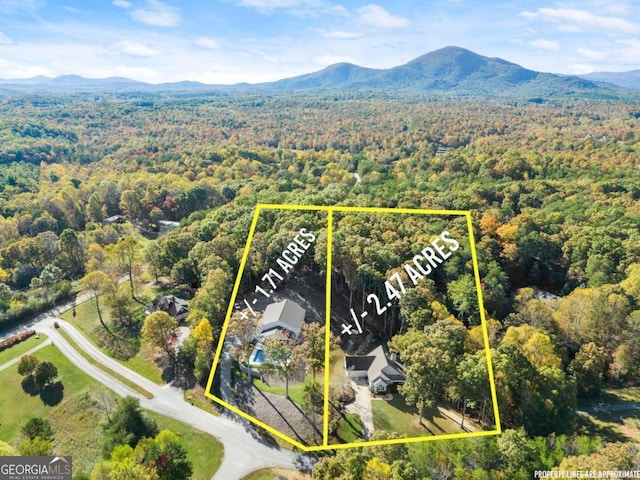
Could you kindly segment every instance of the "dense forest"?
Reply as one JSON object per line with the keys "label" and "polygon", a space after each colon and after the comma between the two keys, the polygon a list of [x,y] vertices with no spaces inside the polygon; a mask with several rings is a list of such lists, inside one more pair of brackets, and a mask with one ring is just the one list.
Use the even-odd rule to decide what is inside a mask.
{"label": "dense forest", "polygon": [[[256,203],[470,210],[472,214],[503,432],[498,438],[347,451],[321,459],[313,478],[388,478],[529,478],[532,468],[638,468],[638,420],[622,434],[605,436],[576,413],[576,405],[611,387],[632,388],[640,379],[640,175],[640,104],[601,100],[557,100],[542,102],[499,102],[338,92],[312,95],[154,94],[19,95],[0,98],[0,323],[10,325],[78,290],[76,281],[96,271],[133,275],[133,268],[109,269],[126,250],[126,239],[142,233],[146,248],[129,243],[141,267],[172,280],[192,296],[190,320],[194,326],[207,319],[218,339]],[[451,263],[425,296],[430,300],[406,309],[404,337],[394,339],[399,349],[415,335],[430,334],[449,315],[468,322],[474,313],[464,284],[445,293],[445,278],[457,267]],[[401,264],[380,253],[384,246],[394,243],[394,222],[353,221],[339,242],[352,247],[363,234],[374,243],[358,256],[364,262],[390,262],[379,271]],[[250,266],[254,272],[264,271],[282,239],[276,235],[260,238],[266,255]],[[348,286],[359,266],[337,257],[332,274]],[[212,351],[200,351],[192,357],[198,379],[205,383]],[[163,221],[181,222],[179,228],[164,234]],[[475,355],[470,332],[464,361]]]}

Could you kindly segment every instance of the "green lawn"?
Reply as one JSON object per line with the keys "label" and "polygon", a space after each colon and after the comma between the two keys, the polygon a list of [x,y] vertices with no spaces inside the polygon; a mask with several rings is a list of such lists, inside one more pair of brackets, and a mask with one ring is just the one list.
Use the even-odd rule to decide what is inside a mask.
{"label": "green lawn", "polygon": [[450,433],[456,433],[461,432],[460,426],[448,418],[441,415],[435,407],[425,409],[421,426],[419,423],[419,416],[416,408],[405,405],[402,397],[395,393],[391,401],[379,399],[372,400],[372,407],[374,426],[376,430],[392,431],[401,434],[405,434],[409,437],[439,435]]}
{"label": "green lawn", "polygon": [[188,452],[188,457],[193,465],[193,471],[192,480],[209,480],[221,465],[224,453],[223,445],[215,438],[208,434],[193,428],[181,422],[165,417],[163,417],[152,412],[147,412],[150,416],[156,420],[161,429],[168,429],[179,435],[183,442]]}
{"label": "green lawn", "polygon": [[204,390],[201,386],[197,385],[195,387],[185,391],[183,396],[185,401],[189,402],[193,405],[211,414],[216,416],[220,416],[220,411],[218,406],[209,398],[204,395]]}
{"label": "green lawn", "polygon": [[604,389],[599,396],[588,399],[579,399],[578,404],[578,408],[607,405],[627,403],[640,403],[640,387],[627,387],[623,388],[608,388]]}
{"label": "green lawn", "polygon": [[88,388],[80,393],[64,400],[55,408],[51,412],[48,418],[54,431],[54,441],[57,454],[73,456],[73,462],[74,472],[90,472],[97,461],[101,458],[102,450],[100,439],[102,435],[102,421],[104,417],[105,407],[111,408],[115,407],[115,395],[103,387]]}
{"label": "green lawn", "polygon": [[593,436],[597,435],[610,442],[619,442],[640,441],[640,410],[636,409],[605,412],[590,413],[587,415],[577,415],[578,433]]}
{"label": "green lawn", "polygon": [[154,398],[153,394],[129,379],[123,376],[96,360],[81,348],[76,343],[62,327],[59,332],[74,349],[86,360],[91,364],[102,370],[125,385],[149,399]]}
{"label": "green lawn", "polygon": [[[8,349],[0,352],[0,365],[10,361],[24,354],[24,353],[42,343],[49,338],[45,335],[41,334],[37,334],[28,338],[28,339],[15,345]],[[37,335],[41,338],[36,338]]]}
{"label": "green lawn", "polygon": [[[347,413],[344,418],[340,419],[335,436],[336,443],[352,443],[360,441],[363,441],[362,432],[362,424],[359,415],[354,413]],[[329,439],[329,444],[334,443],[333,439]]]}
{"label": "green lawn", "polygon": [[[0,441],[11,441],[20,435],[20,428],[30,418],[35,416],[48,417],[56,406],[46,406],[38,395],[30,396],[23,391],[21,384],[22,378],[17,372],[17,365],[0,372],[0,384],[4,386],[0,401]],[[49,361],[55,364],[59,373],[58,377],[64,387],[63,399],[71,398],[86,390],[99,387],[99,384],[69,363],[56,347],[48,345],[34,355],[41,361]]]}
{"label": "green lawn", "polygon": [[[97,333],[102,331],[103,327],[100,324],[95,305],[95,301],[93,298],[77,305],[75,319],[72,313],[72,308],[66,311],[60,316],[80,330],[88,340],[106,354],[115,358],[118,362],[145,377],[158,384],[163,384],[162,376],[162,371],[156,364],[154,360],[155,356],[153,350],[147,346],[143,345],[137,354],[131,358],[126,360],[114,357],[107,349],[103,348],[98,339]],[[103,319],[107,325],[110,321],[110,316],[109,309],[104,305],[104,301],[101,298],[101,308]],[[142,315],[142,306],[140,306],[140,315]],[[145,295],[146,298],[151,295]]]}
{"label": "green lawn", "polygon": [[[294,402],[300,406],[305,405],[305,395],[304,393],[305,383],[294,383],[289,385],[289,398]],[[268,385],[258,379],[253,378],[253,385],[259,390],[284,396],[285,394],[285,387],[280,385]],[[312,381],[309,376],[305,381]]]}
{"label": "green lawn", "polygon": [[[0,372],[0,384],[6,386],[0,396],[0,440],[9,442],[17,447],[23,439],[20,430],[29,418],[36,416],[49,419],[54,429],[54,442],[57,454],[71,454],[74,458],[74,467],[79,471],[88,472],[100,457],[100,449],[101,425],[107,409],[112,408],[115,402],[115,394],[74,366],[62,355],[56,347],[48,345],[34,355],[41,361],[49,361],[55,364],[58,369],[58,378],[64,386],[62,400],[56,405],[46,406],[38,395],[32,396],[24,392],[21,385],[22,378],[17,372],[17,365]],[[223,455],[223,446],[213,437],[189,426],[168,418],[147,412],[156,419],[161,429],[170,429],[180,435],[184,442],[194,466],[193,480],[210,479],[221,463]],[[17,346],[7,350],[14,352]]]}

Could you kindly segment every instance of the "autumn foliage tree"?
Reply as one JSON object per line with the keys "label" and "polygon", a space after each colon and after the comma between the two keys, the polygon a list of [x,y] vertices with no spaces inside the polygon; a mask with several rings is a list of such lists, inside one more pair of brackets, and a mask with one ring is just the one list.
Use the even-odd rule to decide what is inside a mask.
{"label": "autumn foliage tree", "polygon": [[176,352],[178,333],[178,324],[175,318],[163,311],[156,311],[147,316],[142,327],[141,332],[143,340],[153,347],[162,351],[167,354],[171,360],[175,365],[176,357]]}

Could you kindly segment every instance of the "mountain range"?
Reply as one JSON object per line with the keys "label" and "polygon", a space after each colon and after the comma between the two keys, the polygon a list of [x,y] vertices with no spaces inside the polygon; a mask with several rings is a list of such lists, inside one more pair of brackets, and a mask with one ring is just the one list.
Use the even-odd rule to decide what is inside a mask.
{"label": "mountain range", "polygon": [[454,96],[515,97],[541,98],[574,96],[605,97],[613,98],[626,94],[625,88],[640,88],[640,71],[621,73],[595,73],[579,77],[533,71],[499,58],[489,58],[459,47],[446,47],[421,56],[405,64],[387,69],[375,69],[362,67],[348,63],[338,63],[319,71],[273,82],[255,84],[211,85],[190,81],[172,83],[150,84],[120,77],[113,77],[102,79],[90,79],[74,75],[68,75],[52,78],[40,76],[21,80],[0,80],[0,89],[4,91],[104,91],[117,92],[190,91],[230,91],[247,90],[281,92],[343,90],[399,92]]}

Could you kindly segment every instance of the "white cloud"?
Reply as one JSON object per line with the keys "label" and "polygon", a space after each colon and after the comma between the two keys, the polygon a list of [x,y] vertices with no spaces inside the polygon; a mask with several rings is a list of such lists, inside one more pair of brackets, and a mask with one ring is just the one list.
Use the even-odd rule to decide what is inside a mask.
{"label": "white cloud", "polygon": [[177,9],[158,0],[146,0],[144,7],[138,8],[131,13],[131,17],[135,20],[149,25],[165,27],[169,27],[176,26],[180,21],[180,16]]}
{"label": "white cloud", "polygon": [[640,32],[640,26],[621,18],[610,16],[606,16],[596,15],[588,11],[573,9],[563,9],[541,8],[537,12],[523,11],[520,15],[528,19],[540,18],[545,20],[564,23],[568,22],[593,29],[610,30],[627,33],[636,33]]}
{"label": "white cloud", "polygon": [[150,47],[144,44],[130,41],[131,40],[122,40],[113,45],[113,48],[119,52],[125,55],[135,57],[149,57],[157,55],[161,53],[159,50]]}
{"label": "white cloud", "polygon": [[595,65],[587,64],[576,64],[578,63],[569,65],[569,73],[576,75],[580,75],[590,73],[595,71],[596,67],[593,66]]}
{"label": "white cloud", "polygon": [[637,69],[637,66],[640,62],[640,40],[636,39],[627,39],[623,40],[618,40],[616,43],[623,46],[620,50],[612,52],[611,59],[615,63],[619,63]]}
{"label": "white cloud", "polygon": [[21,10],[35,10],[43,4],[42,0],[0,0],[0,12],[6,14],[10,14],[15,13]]}
{"label": "white cloud", "polygon": [[529,44],[537,49],[541,50],[554,51],[559,51],[560,49],[558,42],[544,39],[543,38],[539,38],[529,42]]}
{"label": "white cloud", "polygon": [[51,71],[44,67],[33,65],[24,65],[2,59],[0,59],[0,69],[2,69],[2,77],[9,79],[17,79],[28,78],[40,75],[51,76]]}
{"label": "white cloud", "polygon": [[281,8],[291,8],[303,6],[313,6],[319,3],[315,0],[242,0],[237,4],[245,7],[254,8],[260,10],[269,11]]}
{"label": "white cloud", "polygon": [[73,14],[87,14],[89,13],[85,10],[80,9],[70,6],[63,6],[62,8],[67,11]]}
{"label": "white cloud", "polygon": [[0,45],[8,45],[13,43],[12,39],[10,38],[2,32],[0,32]]}
{"label": "white cloud", "polygon": [[601,60],[605,59],[607,55],[606,52],[585,48],[578,48],[577,50],[578,54],[584,58],[591,60]]}
{"label": "white cloud", "polygon": [[113,2],[112,2],[114,6],[127,9],[132,7],[133,6],[132,3],[126,0],[113,0]]}
{"label": "white cloud", "polygon": [[200,47],[202,48],[209,49],[217,49],[220,45],[218,41],[214,39],[209,37],[202,36],[195,39],[195,44]]}
{"label": "white cloud", "polygon": [[400,28],[408,26],[410,22],[405,18],[392,15],[379,5],[373,4],[369,4],[355,10],[359,16],[359,21],[368,26],[376,28]]}
{"label": "white cloud", "polygon": [[162,82],[161,75],[156,71],[152,69],[143,67],[116,66],[111,76],[119,76],[138,80],[148,82]]}
{"label": "white cloud", "polygon": [[321,31],[321,35],[326,38],[337,39],[354,39],[362,37],[364,34],[360,32],[352,31],[332,30],[334,31]]}
{"label": "white cloud", "polygon": [[[581,47],[577,49],[578,58],[573,59],[579,67],[589,67],[593,71],[621,71],[635,69],[640,62],[640,39],[622,39],[614,42],[607,42],[600,45],[598,49]],[[583,64],[583,60],[590,62],[587,66]]]}
{"label": "white cloud", "polygon": [[324,67],[332,65],[339,63],[357,63],[353,58],[349,56],[335,55],[320,55],[313,58],[314,63]]}
{"label": "white cloud", "polygon": [[285,10],[291,14],[303,17],[317,17],[320,15],[349,16],[349,12],[344,6],[337,4],[333,4],[326,0],[238,0],[237,5],[254,9],[262,13],[267,14],[271,13],[279,9]]}
{"label": "white cloud", "polygon": [[559,31],[567,33],[577,33],[582,32],[582,30],[579,25],[559,24],[557,28],[558,28]]}

